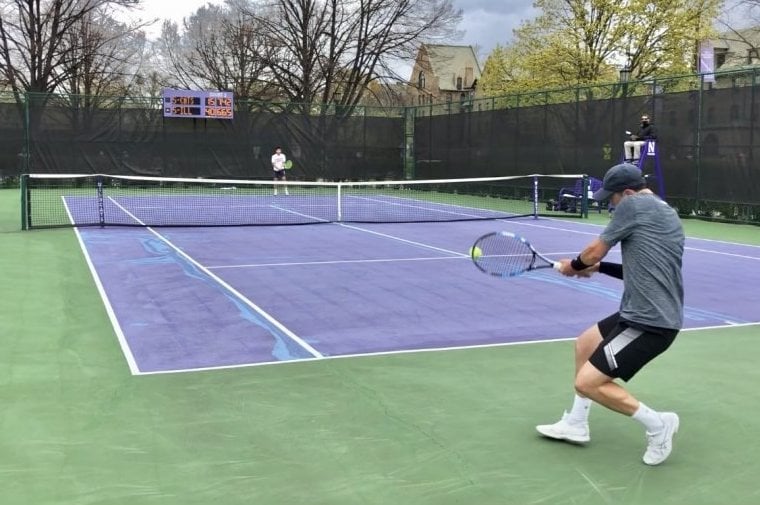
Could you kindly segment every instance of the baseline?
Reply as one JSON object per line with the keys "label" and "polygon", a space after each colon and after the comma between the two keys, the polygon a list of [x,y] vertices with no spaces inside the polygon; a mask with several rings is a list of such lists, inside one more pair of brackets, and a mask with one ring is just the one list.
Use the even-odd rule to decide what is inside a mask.
{"label": "baseline", "polygon": [[[366,358],[399,355],[456,351],[473,349],[494,348],[529,345],[549,344],[553,343],[574,341],[576,336],[536,340],[516,341],[499,343],[431,348],[399,350],[326,356],[320,358],[319,362],[343,359]],[[294,360],[284,361],[261,362],[246,364],[226,365],[222,366],[147,372],[141,375],[162,375],[184,373],[201,372],[280,365],[288,365],[300,363],[313,363],[315,359],[298,359]],[[681,332],[691,332],[717,330],[745,327],[760,326],[760,321],[747,323],[719,325],[694,328],[682,329]]]}

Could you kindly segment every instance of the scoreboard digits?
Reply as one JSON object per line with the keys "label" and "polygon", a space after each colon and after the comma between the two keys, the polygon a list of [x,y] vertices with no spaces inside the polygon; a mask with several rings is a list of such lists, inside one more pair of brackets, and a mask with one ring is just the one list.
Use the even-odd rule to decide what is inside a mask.
{"label": "scoreboard digits", "polygon": [[231,94],[228,96],[217,97],[213,96],[209,96],[205,98],[205,110],[208,117],[232,119],[233,115],[233,100]]}
{"label": "scoreboard digits", "polygon": [[224,119],[233,119],[233,110],[234,101],[232,92],[225,92],[164,89],[163,94],[162,107],[164,117],[182,117]]}

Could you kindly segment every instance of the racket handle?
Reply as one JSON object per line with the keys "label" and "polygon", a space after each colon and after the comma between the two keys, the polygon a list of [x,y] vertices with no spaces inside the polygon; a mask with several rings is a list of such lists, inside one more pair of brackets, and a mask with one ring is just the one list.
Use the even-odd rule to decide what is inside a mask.
{"label": "racket handle", "polygon": [[552,268],[558,271],[561,269],[561,263],[559,262],[553,262],[552,266],[554,267]]}

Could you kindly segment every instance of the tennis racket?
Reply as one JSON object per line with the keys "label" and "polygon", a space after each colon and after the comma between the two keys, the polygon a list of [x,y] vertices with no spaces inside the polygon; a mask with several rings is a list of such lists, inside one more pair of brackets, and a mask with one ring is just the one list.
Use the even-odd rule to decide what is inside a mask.
{"label": "tennis racket", "polygon": [[560,269],[560,262],[555,262],[538,253],[526,239],[510,232],[491,232],[478,238],[470,250],[471,257],[478,269],[485,273],[499,277],[514,277],[529,271],[546,268]]}
{"label": "tennis racket", "polygon": [[283,165],[284,169],[291,169],[293,166],[293,162],[290,160],[286,160]]}

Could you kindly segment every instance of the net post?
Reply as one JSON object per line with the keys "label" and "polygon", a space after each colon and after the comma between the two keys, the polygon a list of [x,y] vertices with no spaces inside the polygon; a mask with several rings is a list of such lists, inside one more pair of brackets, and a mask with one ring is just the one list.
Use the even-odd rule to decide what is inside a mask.
{"label": "net post", "polygon": [[103,195],[103,177],[98,175],[96,180],[97,192],[97,201],[99,221],[100,226],[103,227],[105,224],[104,208]]}
{"label": "net post", "polygon": [[538,176],[534,174],[533,179],[533,218],[538,220],[539,214],[538,216],[539,197]]}
{"label": "net post", "polygon": [[583,189],[581,201],[581,218],[588,218],[589,212],[588,198],[588,194],[590,190],[590,180],[588,174],[583,174],[582,179],[582,187]]}
{"label": "net post", "polygon": [[20,179],[21,217],[21,229],[26,230],[30,229],[30,210],[29,206],[30,204],[28,184],[28,174],[22,174]]}
{"label": "net post", "polygon": [[337,221],[340,222],[342,221],[342,185],[339,181],[337,184]]}

